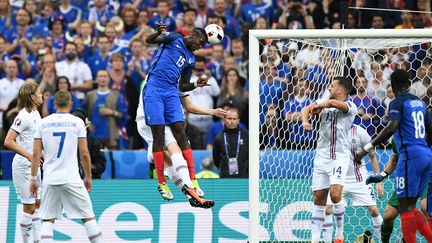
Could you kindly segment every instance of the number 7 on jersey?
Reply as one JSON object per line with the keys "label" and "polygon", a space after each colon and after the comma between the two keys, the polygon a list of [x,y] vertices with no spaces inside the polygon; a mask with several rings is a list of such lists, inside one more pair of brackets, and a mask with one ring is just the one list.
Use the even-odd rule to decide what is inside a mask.
{"label": "number 7 on jersey", "polygon": [[54,132],[53,135],[54,137],[58,136],[60,137],[60,141],[57,157],[58,158],[60,157],[62,152],[65,139],[66,133],[64,132]]}

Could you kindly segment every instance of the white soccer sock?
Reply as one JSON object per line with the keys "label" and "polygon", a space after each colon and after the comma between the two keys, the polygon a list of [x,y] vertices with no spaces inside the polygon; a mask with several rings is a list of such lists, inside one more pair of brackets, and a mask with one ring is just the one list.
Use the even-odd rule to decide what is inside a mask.
{"label": "white soccer sock", "polygon": [[333,226],[333,218],[332,214],[328,215],[325,215],[325,220],[322,229],[322,240],[326,243],[330,243],[332,242]]}
{"label": "white soccer sock", "polygon": [[22,212],[22,215],[20,223],[21,232],[23,240],[24,243],[29,243],[30,241],[30,237],[32,230],[32,216],[34,215],[24,212]]}
{"label": "white soccer sock", "polygon": [[313,208],[312,214],[311,227],[312,243],[317,243],[320,241],[320,237],[322,228],[325,218],[325,206],[314,205]]}
{"label": "white soccer sock", "polygon": [[103,239],[102,234],[96,221],[97,220],[91,220],[84,223],[84,224],[87,234],[88,237],[91,243],[102,243],[103,241]]}
{"label": "white soccer sock", "polygon": [[44,221],[42,222],[41,233],[41,242],[44,243],[52,243],[53,241],[53,223],[49,221]]}
{"label": "white soccer sock", "polygon": [[38,209],[36,209],[33,215],[32,220],[32,226],[33,240],[36,241],[41,241],[41,220],[38,215]]}
{"label": "white soccer sock", "polygon": [[382,216],[379,213],[379,215],[375,217],[371,217],[372,219],[374,231],[374,234],[377,239],[381,239],[381,227],[383,220]]}
{"label": "white soccer sock", "polygon": [[178,173],[179,176],[182,180],[188,187],[193,188],[193,185],[189,176],[189,172],[188,167],[186,161],[183,157],[182,154],[176,153],[171,156],[174,168],[175,168],[175,172]]}
{"label": "white soccer sock", "polygon": [[343,234],[344,220],[345,206],[342,200],[337,203],[333,203],[333,212],[335,223],[335,239],[344,237]]}
{"label": "white soccer sock", "polygon": [[166,167],[166,169],[168,176],[170,179],[176,186],[178,188],[181,190],[184,184],[183,180],[180,178],[174,167],[175,166],[168,166],[170,167]]}

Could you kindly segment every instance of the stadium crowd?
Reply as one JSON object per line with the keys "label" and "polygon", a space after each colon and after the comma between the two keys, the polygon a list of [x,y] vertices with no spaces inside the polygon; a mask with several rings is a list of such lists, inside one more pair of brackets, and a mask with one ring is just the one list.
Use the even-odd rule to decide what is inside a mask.
{"label": "stadium crowd", "polygon": [[[221,43],[196,51],[196,63],[191,80],[203,75],[211,76],[208,87],[198,88],[190,92],[192,102],[206,108],[233,106],[240,111],[240,127],[248,128],[248,29],[287,29],[340,28],[340,0],[175,0],[61,0],[57,1],[39,0],[0,0],[0,102],[2,141],[16,114],[16,98],[19,87],[25,82],[35,82],[43,88],[44,104],[40,114],[44,117],[54,112],[53,95],[57,90],[67,89],[73,93],[74,109],[82,108],[89,114],[89,131],[109,149],[141,149],[146,147],[137,131],[135,119],[141,83],[151,66],[153,55],[157,47],[148,44],[144,41],[160,22],[166,23],[168,31],[176,31],[186,36],[195,27],[203,27],[214,22],[224,29],[225,37]],[[298,121],[298,112],[320,94],[332,71],[330,65],[324,67],[325,59],[332,55],[324,50],[296,42],[279,42],[261,40],[262,74],[260,85],[261,99],[261,149],[277,146],[289,148],[310,148],[317,134],[311,133],[307,136],[299,136],[301,125]],[[352,55],[366,61],[352,61],[350,68],[358,93],[352,97],[360,109],[355,122],[365,127],[373,136],[385,120],[385,108],[392,97],[388,79],[392,69],[397,65],[405,66],[416,82],[413,86],[414,91],[430,103],[432,68],[431,69],[432,49],[428,43],[420,46],[371,55],[361,49]],[[432,14],[421,13],[370,11],[351,9],[345,28],[432,28]],[[187,114],[187,129],[193,149],[205,149],[212,150],[215,139],[224,127],[223,121],[207,115]],[[430,11],[431,5],[428,0],[405,1],[401,0],[352,0],[349,6]],[[275,128],[283,125],[287,134],[281,134],[282,129]]]}

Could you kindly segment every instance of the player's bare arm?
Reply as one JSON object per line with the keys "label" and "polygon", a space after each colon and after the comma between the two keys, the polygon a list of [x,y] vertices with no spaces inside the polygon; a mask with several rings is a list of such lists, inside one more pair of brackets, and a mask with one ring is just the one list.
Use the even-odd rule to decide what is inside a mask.
{"label": "player's bare arm", "polygon": [[198,106],[193,104],[190,97],[188,96],[182,98],[182,103],[184,107],[187,111],[191,113],[198,114],[207,115],[216,116],[220,118],[224,118],[226,113],[226,111],[220,108],[214,109],[209,109]]}
{"label": "player's bare arm", "polygon": [[81,160],[83,161],[83,165],[85,174],[84,183],[87,190],[88,191],[90,192],[92,187],[92,183],[91,164],[91,159],[89,151],[88,152],[87,139],[85,138],[80,138],[79,141],[79,149]]}
{"label": "player's bare arm", "polygon": [[301,116],[302,124],[305,130],[308,131],[312,131],[312,126],[309,122],[308,120],[309,116],[312,111],[318,105],[314,102],[305,107],[301,110]]}
{"label": "player's bare arm", "polygon": [[30,161],[32,161],[32,154],[27,151],[16,143],[16,138],[17,138],[19,134],[13,130],[11,129],[10,128],[5,139],[4,144],[5,147],[26,158]]}
{"label": "player's bare arm", "polygon": [[426,140],[428,144],[429,147],[432,146],[432,123],[430,124],[426,124],[425,128],[426,130]]}
{"label": "player's bare arm", "polygon": [[42,152],[42,143],[41,139],[34,139],[33,150],[33,154],[31,162],[31,172],[30,189],[30,193],[35,197],[37,196],[38,186],[39,188],[38,181],[38,176],[37,178],[38,170],[40,164]]}
{"label": "player's bare arm", "polygon": [[160,24],[157,24],[157,30],[156,32],[151,34],[146,38],[146,42],[150,44],[158,44],[162,43],[163,39],[164,38],[160,35],[167,31],[166,26],[166,25],[162,23],[158,23]]}
{"label": "player's bare arm", "polygon": [[182,74],[181,79],[180,77],[179,87],[182,92],[187,92],[192,90],[198,87],[202,87],[209,86],[209,84],[207,83],[210,77],[210,76],[199,77],[198,80],[193,83],[190,82],[190,74],[188,75]]}
{"label": "player's bare arm", "polygon": [[360,163],[361,159],[371,150],[376,146],[389,139],[399,127],[400,122],[395,120],[390,120],[390,121],[386,127],[379,133],[375,139],[374,139],[363,148],[356,156],[354,160],[355,163]]}
{"label": "player's bare arm", "polygon": [[[380,169],[378,164],[378,160],[376,156],[375,150],[371,150],[368,155],[369,155],[370,162],[371,162],[374,173],[378,174],[380,173]],[[384,189],[382,183],[378,182],[376,185],[377,193],[378,191],[378,196],[381,197],[384,195]]]}
{"label": "player's bare arm", "polygon": [[335,108],[344,112],[348,112],[349,111],[349,107],[345,102],[334,99],[330,99],[316,106],[312,111],[314,114],[319,113],[322,109],[327,108]]}

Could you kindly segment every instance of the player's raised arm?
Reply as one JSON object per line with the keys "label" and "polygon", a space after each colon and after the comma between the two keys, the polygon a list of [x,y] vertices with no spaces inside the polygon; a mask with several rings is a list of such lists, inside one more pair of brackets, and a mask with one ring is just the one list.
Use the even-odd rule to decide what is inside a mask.
{"label": "player's raised arm", "polygon": [[344,112],[348,112],[350,108],[348,104],[346,102],[337,100],[335,99],[330,99],[328,100],[318,104],[314,109],[314,110],[311,112],[316,113],[320,111],[325,108],[335,108]]}
{"label": "player's raised arm", "polygon": [[184,107],[187,111],[191,113],[198,114],[207,115],[216,116],[220,118],[224,118],[226,113],[226,111],[220,108],[214,109],[209,109],[198,106],[192,103],[191,98],[188,96],[184,96],[186,97],[182,97],[182,103]]}
{"label": "player's raised arm", "polygon": [[301,110],[301,116],[302,124],[307,131],[312,131],[312,127],[308,120],[309,118],[309,114],[311,114],[312,110],[314,110],[317,105],[315,102],[312,102],[312,103],[308,105]]}
{"label": "player's raised arm", "polygon": [[166,25],[162,23],[158,24],[157,25],[157,30],[156,32],[151,34],[146,38],[146,42],[150,44],[158,44],[162,43],[164,38],[163,38],[162,34],[166,33],[167,29],[166,30]]}

